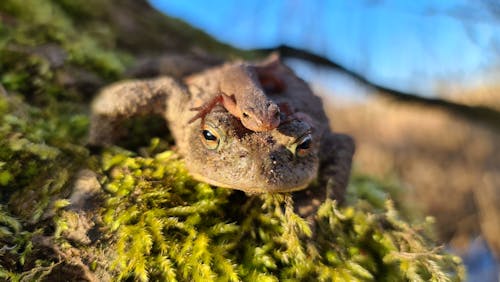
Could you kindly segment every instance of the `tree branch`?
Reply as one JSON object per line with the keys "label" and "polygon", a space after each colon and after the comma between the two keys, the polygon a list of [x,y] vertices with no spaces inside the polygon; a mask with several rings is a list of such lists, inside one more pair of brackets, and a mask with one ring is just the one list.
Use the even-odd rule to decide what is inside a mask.
{"label": "tree branch", "polygon": [[296,58],[336,69],[348,75],[355,80],[376,90],[376,94],[394,99],[398,101],[424,105],[442,109],[472,121],[478,122],[491,128],[496,131],[500,131],[500,111],[484,106],[474,106],[453,102],[445,99],[425,97],[417,93],[412,93],[400,91],[383,86],[371,81],[364,76],[340,64],[321,56],[316,55],[307,51],[294,48],[284,45],[271,49],[262,49],[259,51],[267,52],[278,51],[282,57],[287,57]]}

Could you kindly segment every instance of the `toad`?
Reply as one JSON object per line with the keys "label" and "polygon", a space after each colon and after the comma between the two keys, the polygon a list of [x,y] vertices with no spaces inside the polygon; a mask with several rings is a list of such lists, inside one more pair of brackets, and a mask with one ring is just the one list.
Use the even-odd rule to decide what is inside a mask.
{"label": "toad", "polygon": [[[314,95],[308,85],[289,68],[274,58],[253,64],[256,68],[271,69],[273,74],[285,87],[262,87],[248,71],[248,77],[242,77],[238,73],[238,79],[232,82],[232,91],[237,92],[239,82],[249,96],[244,98],[247,105],[251,105],[253,92],[262,95],[255,99],[263,98],[286,109],[280,112],[280,124],[275,128],[263,131],[255,131],[246,127],[239,118],[220,105],[215,105],[209,110],[203,113],[204,117],[193,121],[193,109],[202,107],[219,95],[221,81],[227,81],[227,69],[240,68],[241,62],[223,64],[191,75],[179,81],[167,76],[147,80],[131,80],[115,83],[103,89],[93,101],[89,140],[90,145],[109,145],[122,135],[122,122],[135,116],[156,114],[164,117],[175,140],[179,152],[184,158],[187,169],[195,179],[217,186],[241,190],[250,193],[303,191],[293,194],[303,208],[302,215],[328,197],[342,198],[349,177],[354,144],[349,136],[332,132],[320,98]],[[319,182],[314,189],[305,189],[316,178]],[[247,89],[249,85],[258,89]]]}

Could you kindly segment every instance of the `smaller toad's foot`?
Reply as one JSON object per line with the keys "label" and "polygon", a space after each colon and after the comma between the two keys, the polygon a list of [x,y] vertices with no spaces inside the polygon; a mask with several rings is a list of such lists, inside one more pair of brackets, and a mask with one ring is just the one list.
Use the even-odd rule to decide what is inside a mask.
{"label": "smaller toad's foot", "polygon": [[194,111],[198,111],[198,113],[192,118],[188,121],[188,125],[189,124],[200,118],[202,119],[202,125],[203,123],[206,115],[212,111],[214,107],[223,102],[223,96],[221,96],[225,94],[221,94],[216,96],[201,106],[192,108],[189,110]]}

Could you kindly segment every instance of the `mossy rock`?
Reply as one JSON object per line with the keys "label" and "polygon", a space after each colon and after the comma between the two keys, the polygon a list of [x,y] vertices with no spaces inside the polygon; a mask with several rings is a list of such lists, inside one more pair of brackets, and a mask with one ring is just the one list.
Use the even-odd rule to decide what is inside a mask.
{"label": "mossy rock", "polygon": [[115,9],[117,1],[26,1],[6,0],[0,2],[0,121],[0,278],[15,281],[93,280],[244,281],[314,281],[319,280],[370,281],[374,280],[391,281],[458,281],[464,279],[464,269],[458,257],[447,254],[432,241],[432,220],[410,224],[398,211],[388,191],[398,190],[375,180],[355,174],[348,189],[348,202],[341,206],[330,200],[323,203],[311,224],[294,213],[292,197],[288,194],[248,196],[238,191],[214,187],[195,181],[188,174],[181,159],[163,139],[152,138],[148,147],[135,143],[125,149],[118,147],[92,153],[85,145],[88,122],[88,102],[100,86],[123,77],[125,69],[140,55],[158,52],[163,48],[176,53],[198,44],[207,52],[216,51],[228,57],[253,55],[223,45],[178,21],[156,14],[144,25],[157,27],[148,30],[170,29],[169,33],[176,43],[167,45],[159,36],[149,35],[154,44],[148,47],[137,38],[128,42],[122,33],[123,29],[110,14],[135,10],[142,16],[153,11],[141,1],[125,1]]}

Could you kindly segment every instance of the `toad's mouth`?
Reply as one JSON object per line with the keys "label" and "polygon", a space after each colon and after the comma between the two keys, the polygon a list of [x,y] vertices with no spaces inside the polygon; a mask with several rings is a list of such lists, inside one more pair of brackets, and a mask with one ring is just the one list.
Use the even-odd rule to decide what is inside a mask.
{"label": "toad's mouth", "polygon": [[199,181],[208,183],[208,184],[224,188],[239,190],[249,193],[261,194],[262,193],[271,193],[290,192],[303,190],[308,187],[309,183],[313,180],[314,176],[310,179],[305,179],[299,183],[289,184],[285,184],[279,185],[273,184],[249,185],[242,187],[242,184],[231,184],[225,183],[212,179],[206,177],[200,174],[190,172],[191,176],[195,179]]}

